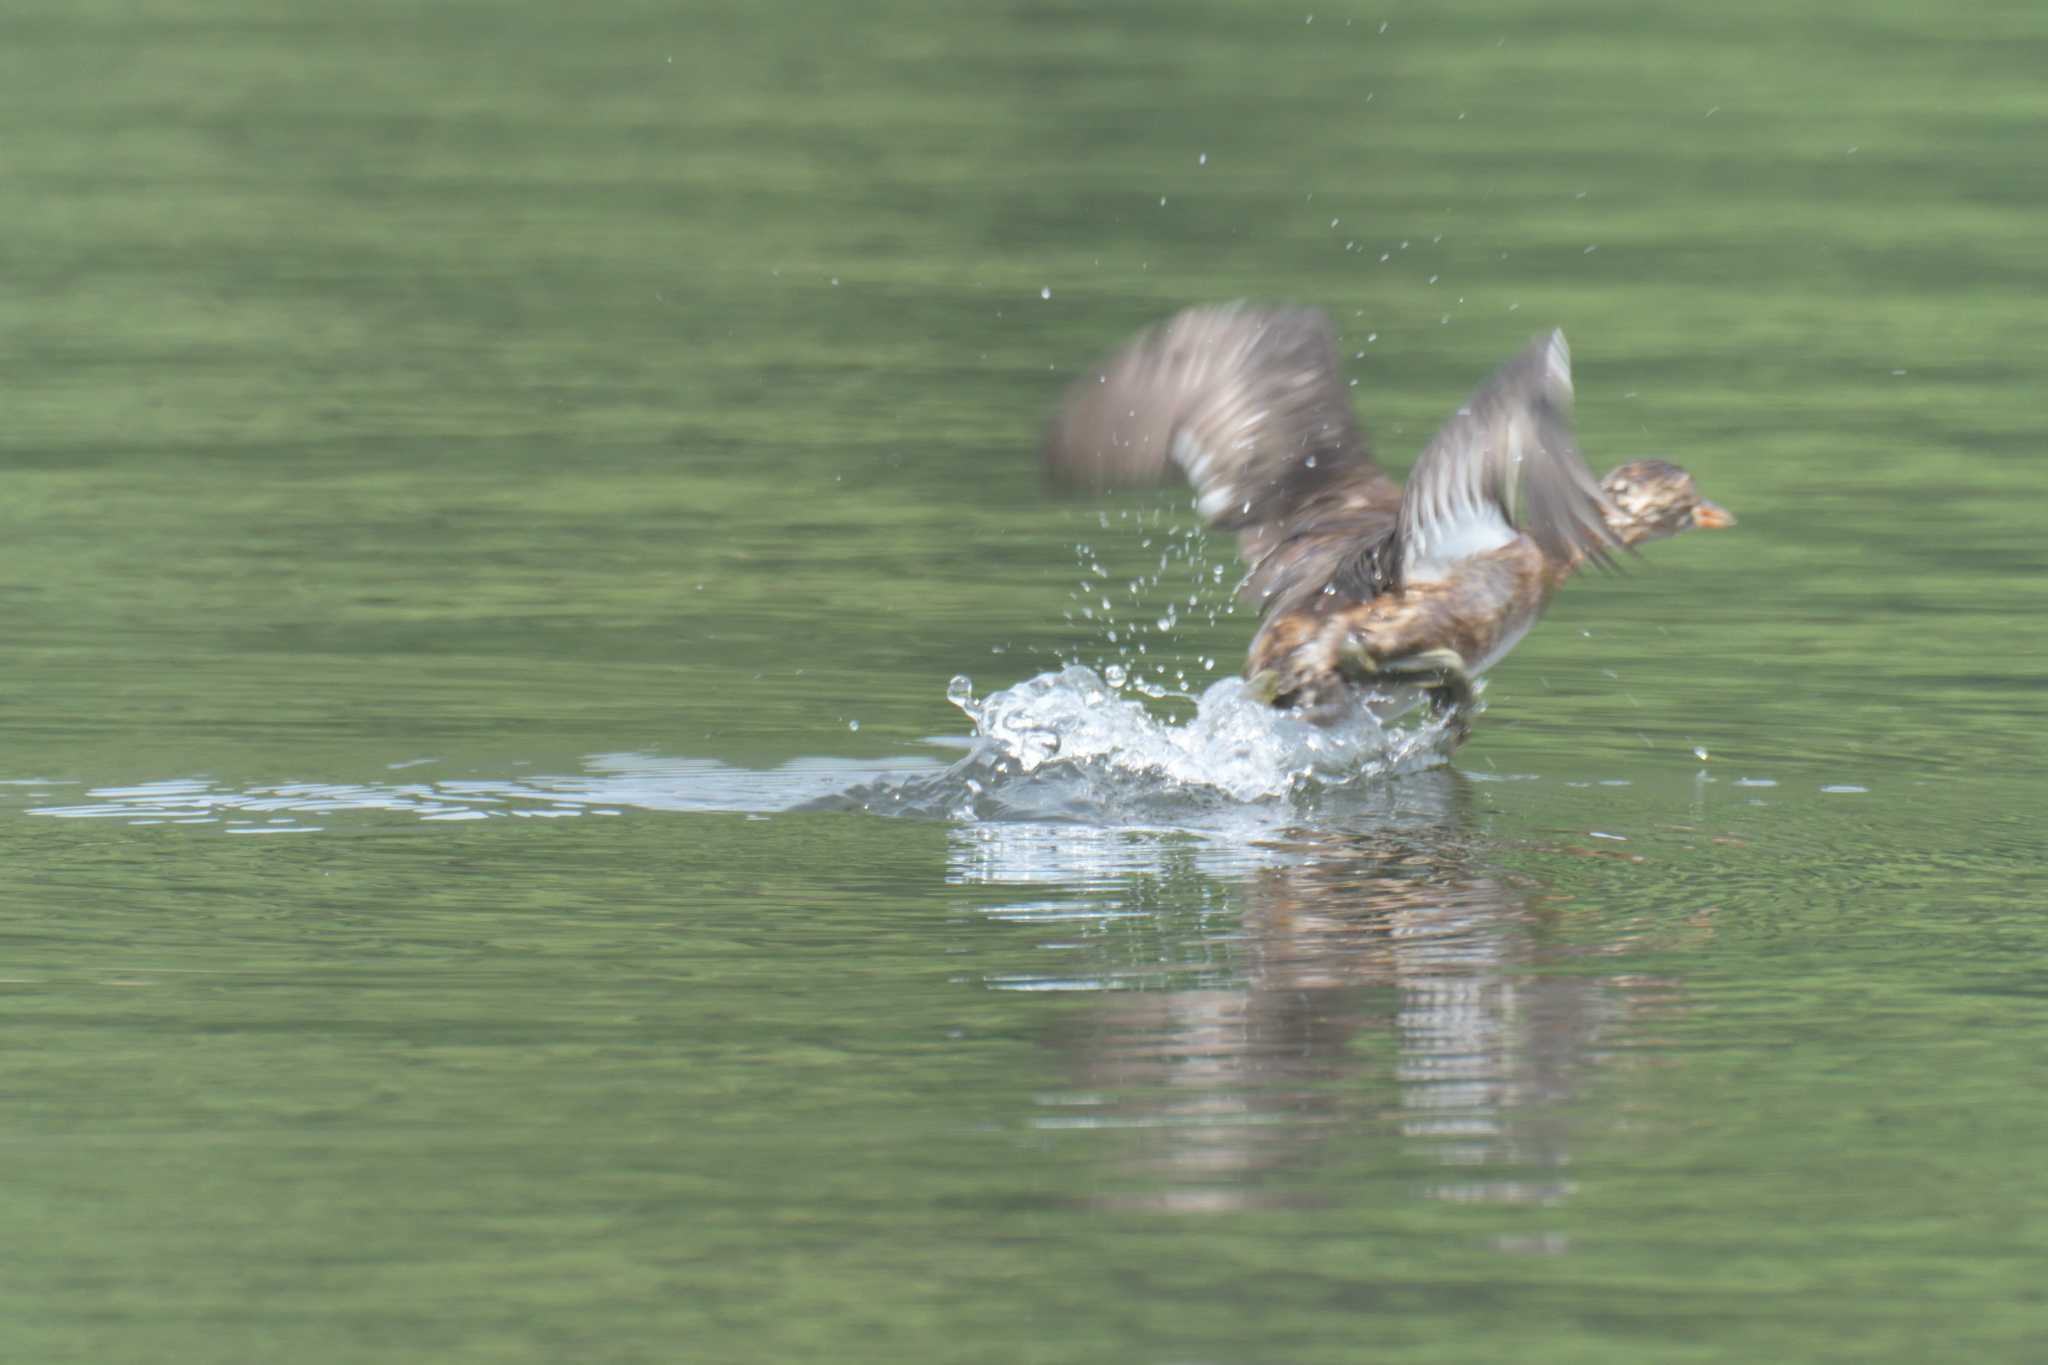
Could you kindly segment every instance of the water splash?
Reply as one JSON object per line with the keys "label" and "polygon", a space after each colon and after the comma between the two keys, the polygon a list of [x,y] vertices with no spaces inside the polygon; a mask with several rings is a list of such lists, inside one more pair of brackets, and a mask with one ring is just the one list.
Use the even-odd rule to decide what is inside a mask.
{"label": "water splash", "polygon": [[1322,728],[1250,698],[1239,678],[1220,679],[1199,695],[1193,717],[1181,723],[1160,719],[1091,668],[1070,664],[976,700],[969,678],[953,678],[947,696],[975,724],[975,743],[968,755],[943,772],[854,789],[831,801],[876,812],[972,820],[1067,820],[1101,824],[1204,823],[1222,808],[1277,804],[1439,764],[1449,751],[1449,735],[1440,720],[1394,727],[1363,711],[1342,725]]}
{"label": "water splash", "polygon": [[[1200,523],[1183,523],[1171,508],[1097,510],[1099,529],[1115,533],[1109,545],[1082,542],[1073,547],[1078,575],[1064,618],[1093,637],[1062,660],[1096,667],[1118,687],[1126,686],[1153,699],[1194,703],[1202,676],[1213,674],[1216,660],[1200,630],[1240,611],[1235,574],[1217,559],[1219,546]],[[1135,557],[1137,564],[1119,562]]]}

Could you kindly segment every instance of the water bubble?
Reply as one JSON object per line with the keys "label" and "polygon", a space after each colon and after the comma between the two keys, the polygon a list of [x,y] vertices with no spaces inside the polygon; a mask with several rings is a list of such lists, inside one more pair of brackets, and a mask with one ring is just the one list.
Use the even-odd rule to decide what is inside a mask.
{"label": "water bubble", "polygon": [[1105,668],[1102,676],[1111,688],[1120,688],[1125,685],[1127,678],[1127,671],[1121,665],[1111,664]]}

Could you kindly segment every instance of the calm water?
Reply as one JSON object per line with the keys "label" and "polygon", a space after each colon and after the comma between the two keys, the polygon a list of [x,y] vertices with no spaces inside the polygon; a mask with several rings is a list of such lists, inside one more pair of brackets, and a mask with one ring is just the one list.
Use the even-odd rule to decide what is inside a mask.
{"label": "calm water", "polygon": [[[2040,1157],[2048,1047],[2040,445],[2048,18],[2036,5],[1426,6],[1286,12],[1255,5],[508,6],[16,4],[0,54],[4,141],[0,849],[7,1237],[0,1355],[29,1361],[1248,1361],[2035,1360],[2048,1351],[2048,1182]],[[1133,327],[1191,301],[1244,295],[1330,307],[1379,448],[1398,469],[1477,377],[1543,325],[1571,333],[1594,462],[1655,453],[1685,462],[1742,527],[1656,546],[1626,575],[1577,583],[1492,678],[1476,738],[1448,766],[1313,755],[1199,694],[1235,671],[1251,622],[1227,609],[1230,546],[1195,533],[1182,493],[1074,505],[1043,496],[1031,455],[1063,382]],[[1041,764],[1034,710],[999,764],[946,694],[953,675],[1038,709],[1103,691]],[[1289,784],[1319,760],[1362,776]],[[1063,664],[1132,675],[1114,692]]]}

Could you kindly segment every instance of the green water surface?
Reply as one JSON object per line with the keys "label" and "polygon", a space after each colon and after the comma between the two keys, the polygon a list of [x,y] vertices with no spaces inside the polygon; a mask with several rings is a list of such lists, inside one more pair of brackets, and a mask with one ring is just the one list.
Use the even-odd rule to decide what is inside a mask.
{"label": "green water surface", "polygon": [[[2031,1361],[2048,1356],[2048,956],[2040,385],[2048,360],[2048,12],[2033,4],[1165,4],[127,3],[20,0],[0,27],[0,1027],[0,1358],[23,1361]],[[1060,387],[1129,330],[1186,303],[1241,295],[1326,306],[1379,450],[1399,469],[1476,379],[1544,326],[1573,337],[1582,439],[1597,465],[1651,453],[1685,462],[1741,527],[1657,546],[1628,574],[1577,582],[1490,681],[1487,715],[1451,767],[1250,811],[1190,792],[1185,821],[903,819],[800,802],[958,757],[951,675],[1000,689],[1074,658],[1207,682],[1235,671],[1250,625],[1214,583],[1231,547],[1193,538],[1182,492],[1075,505],[1041,491],[1032,448]]]}

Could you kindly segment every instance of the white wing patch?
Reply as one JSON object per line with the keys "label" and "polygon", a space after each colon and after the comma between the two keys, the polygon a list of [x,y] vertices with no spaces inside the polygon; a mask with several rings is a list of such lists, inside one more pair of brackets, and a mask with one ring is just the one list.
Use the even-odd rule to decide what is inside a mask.
{"label": "white wing patch", "polygon": [[1504,547],[1514,540],[1517,534],[1493,503],[1481,501],[1457,504],[1434,515],[1422,523],[1417,534],[1409,542],[1403,568],[1404,580],[1411,582],[1435,582],[1448,578],[1461,561]]}
{"label": "white wing patch", "polygon": [[1514,522],[1524,475],[1546,469],[1555,454],[1546,450],[1544,422],[1569,411],[1572,392],[1569,349],[1561,332],[1554,331],[1507,366],[1450,419],[1419,461],[1403,501],[1403,581],[1439,582],[1453,575],[1461,561],[1503,548],[1519,537]]}
{"label": "white wing patch", "polygon": [[1229,461],[1215,459],[1184,429],[1175,431],[1170,448],[1171,458],[1181,467],[1188,481],[1197,491],[1196,508],[1205,521],[1215,522],[1241,501],[1237,484],[1222,476],[1224,471],[1235,466]]}
{"label": "white wing patch", "polygon": [[[1483,485],[1484,459],[1466,459],[1460,464],[1453,479],[1437,491],[1439,495],[1416,509],[1416,516],[1409,527],[1403,567],[1404,580],[1411,582],[1435,582],[1447,578],[1460,561],[1501,548],[1512,542],[1518,534]],[[1520,464],[1520,423],[1510,423],[1506,436],[1511,464]],[[1470,418],[1470,409],[1460,409],[1459,418]]]}

